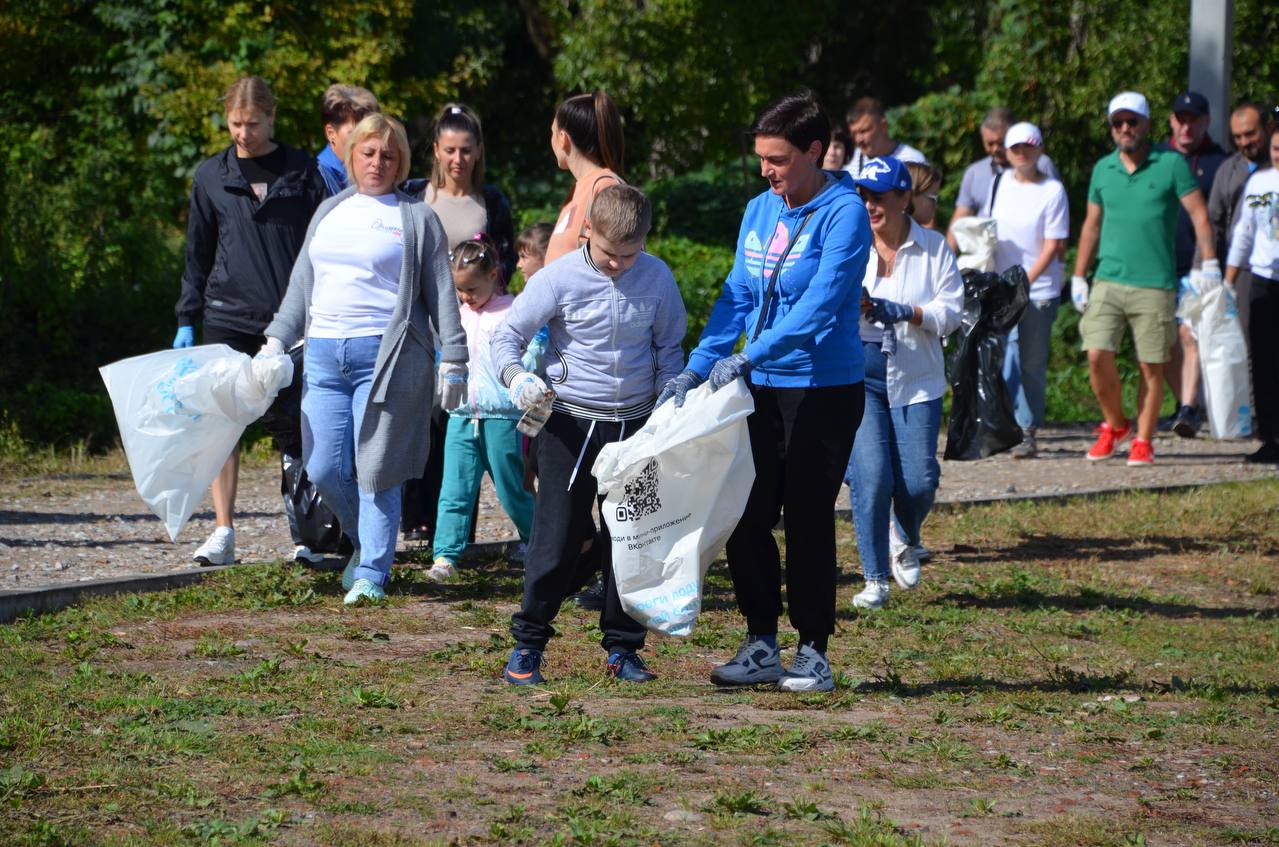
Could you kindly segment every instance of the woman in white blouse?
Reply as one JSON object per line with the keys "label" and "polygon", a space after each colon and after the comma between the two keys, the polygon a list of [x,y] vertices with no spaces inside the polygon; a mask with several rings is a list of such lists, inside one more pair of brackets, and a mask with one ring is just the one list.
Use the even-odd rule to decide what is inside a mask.
{"label": "woman in white blouse", "polygon": [[[345,162],[352,185],[322,203],[312,219],[280,310],[266,330],[266,349],[282,350],[305,336],[305,381],[302,403],[303,453],[307,472],[332,508],[356,549],[342,576],[346,605],[383,598],[394,554],[401,505],[400,485],[425,464],[431,440],[425,423],[431,412],[436,360],[446,409],[457,405],[465,395],[468,350],[450,274],[446,235],[436,215],[419,199],[395,189],[408,173],[410,150],[402,125],[376,112],[362,119],[349,136]],[[437,357],[431,335],[439,337],[442,349]]]}
{"label": "woman in white blouse", "polygon": [[[920,527],[930,510],[941,473],[936,453],[946,381],[940,340],[959,325],[964,292],[955,259],[942,234],[922,227],[912,219],[912,181],[903,163],[891,156],[870,160],[856,182],[870,219],[874,251],[865,272],[860,332],[865,362],[865,411],[855,439],[845,479],[850,488],[857,542],[867,587],[852,600],[856,607],[872,609],[882,607],[889,597],[889,573],[903,589],[913,588],[919,581]],[[890,519],[898,536],[890,550]]]}

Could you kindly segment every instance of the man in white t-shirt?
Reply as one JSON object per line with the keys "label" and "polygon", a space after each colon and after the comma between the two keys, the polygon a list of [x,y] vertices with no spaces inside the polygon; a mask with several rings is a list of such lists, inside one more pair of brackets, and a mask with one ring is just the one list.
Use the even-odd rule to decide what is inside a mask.
{"label": "man in white t-shirt", "polygon": [[852,157],[844,169],[852,174],[855,179],[860,176],[864,165],[874,158],[891,156],[903,162],[928,163],[922,151],[891,138],[884,107],[881,101],[872,97],[861,97],[849,108],[846,118],[854,149]]}
{"label": "man in white t-shirt", "polygon": [[999,230],[995,258],[997,272],[1019,265],[1025,270],[1030,283],[1030,301],[1018,324],[1009,336],[1003,373],[1014,401],[1016,419],[1024,431],[1024,441],[1011,452],[1016,459],[1036,456],[1035,434],[1044,421],[1047,365],[1052,327],[1056,316],[1063,273],[1058,251],[1069,235],[1069,213],[1066,193],[1061,181],[1045,176],[1039,167],[1043,146],[1042,134],[1031,123],[1018,123],[1009,128],[1004,139],[1011,168],[1005,173],[990,210]]}

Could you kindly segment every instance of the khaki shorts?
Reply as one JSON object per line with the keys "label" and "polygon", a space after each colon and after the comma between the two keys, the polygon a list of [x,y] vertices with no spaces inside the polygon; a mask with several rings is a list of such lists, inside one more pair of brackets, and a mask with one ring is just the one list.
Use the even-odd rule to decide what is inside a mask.
{"label": "khaki shorts", "polygon": [[1079,324],[1083,350],[1118,351],[1126,326],[1131,325],[1138,362],[1151,364],[1168,362],[1176,334],[1176,290],[1147,288],[1100,280],[1092,284],[1088,304]]}

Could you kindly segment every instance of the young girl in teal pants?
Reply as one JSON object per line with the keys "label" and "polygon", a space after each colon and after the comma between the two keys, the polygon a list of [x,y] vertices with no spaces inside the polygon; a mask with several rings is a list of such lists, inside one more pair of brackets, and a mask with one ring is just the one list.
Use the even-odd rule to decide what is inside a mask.
{"label": "young girl in teal pants", "polygon": [[[534,506],[533,496],[524,487],[524,462],[521,451],[521,436],[515,426],[522,413],[512,404],[493,367],[490,348],[493,333],[502,322],[515,297],[504,291],[497,248],[486,235],[459,244],[451,256],[453,280],[460,303],[460,313],[469,348],[470,366],[466,403],[448,411],[443,477],[434,540],[434,563],[428,575],[438,582],[456,577],[456,566],[469,537],[475,499],[485,471],[491,476],[501,505],[517,528],[521,543],[526,543],[531,529]],[[525,364],[531,371],[540,365],[536,348],[531,343]]]}

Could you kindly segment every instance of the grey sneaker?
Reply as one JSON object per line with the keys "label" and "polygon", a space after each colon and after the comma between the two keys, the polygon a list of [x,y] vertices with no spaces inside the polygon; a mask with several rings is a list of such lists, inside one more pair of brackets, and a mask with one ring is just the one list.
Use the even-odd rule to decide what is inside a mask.
{"label": "grey sneaker", "polygon": [[233,528],[217,526],[207,540],[193,553],[192,559],[202,566],[228,565],[235,563],[235,537]]}
{"label": "grey sneaker", "polygon": [[826,656],[808,644],[800,644],[791,667],[778,679],[777,686],[780,690],[790,692],[829,691],[834,689],[833,676]]}
{"label": "grey sneaker", "polygon": [[1033,458],[1037,456],[1036,430],[1033,428],[1029,428],[1024,431],[1024,437],[1022,442],[1011,449],[1010,453],[1013,458],[1018,459],[1022,459]]}
{"label": "grey sneaker", "polygon": [[739,650],[732,660],[715,668],[710,675],[711,682],[720,686],[745,686],[777,682],[782,674],[779,650],[760,639],[748,639]]}

